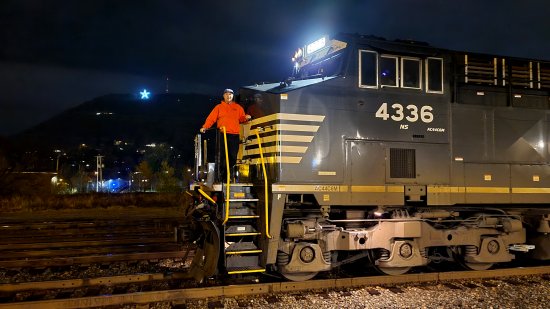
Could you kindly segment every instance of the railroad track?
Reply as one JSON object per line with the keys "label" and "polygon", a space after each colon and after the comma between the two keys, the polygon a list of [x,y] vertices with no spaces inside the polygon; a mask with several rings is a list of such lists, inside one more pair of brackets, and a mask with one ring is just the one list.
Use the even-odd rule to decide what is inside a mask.
{"label": "railroad track", "polygon": [[[127,304],[141,304],[161,302],[176,303],[184,303],[189,300],[198,299],[259,295],[290,293],[295,294],[302,291],[343,289],[370,286],[386,286],[395,293],[400,293],[399,288],[390,286],[407,283],[414,284],[433,282],[439,282],[452,289],[459,288],[451,282],[455,280],[499,278],[504,282],[513,283],[518,281],[505,277],[510,277],[534,275],[546,275],[545,279],[549,281],[550,266],[532,267],[477,271],[446,272],[389,276],[379,276],[333,279],[312,280],[304,282],[280,282],[219,286],[194,288],[172,289],[144,292],[122,293],[115,295],[107,295],[34,301],[23,301],[0,304],[0,308],[74,308],[112,306],[119,306]],[[186,275],[173,275],[172,277],[161,274],[152,274],[148,275],[123,276],[104,278],[97,278],[86,283],[82,281],[72,283],[81,287],[86,284],[93,285],[123,284],[131,282],[147,282],[177,279]],[[20,290],[24,286],[0,285],[0,291],[4,292]],[[57,289],[69,282],[51,282],[47,284]],[[37,288],[41,284],[43,288],[48,288],[45,283],[34,283]],[[369,293],[379,293],[372,288]],[[24,289],[30,288],[32,284],[28,284]],[[65,292],[61,295],[71,295]]]}
{"label": "railroad track", "polygon": [[150,260],[172,258],[180,259],[186,257],[188,253],[184,244],[187,240],[186,225],[182,218],[166,217],[148,218],[136,217],[106,218],[58,218],[45,221],[37,220],[18,220],[12,219],[7,222],[0,221],[0,268],[48,267],[136,260]]}

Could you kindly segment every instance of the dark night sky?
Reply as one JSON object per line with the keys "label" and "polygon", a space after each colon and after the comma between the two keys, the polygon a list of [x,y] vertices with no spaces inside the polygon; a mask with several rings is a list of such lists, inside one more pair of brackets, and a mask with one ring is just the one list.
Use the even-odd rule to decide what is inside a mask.
{"label": "dark night sky", "polygon": [[278,81],[287,76],[291,67],[290,59],[295,49],[324,35],[342,32],[371,34],[389,39],[411,39],[428,42],[438,47],[511,56],[550,60],[550,5],[547,0],[393,0],[377,1],[341,0],[337,1],[313,0],[286,1],[280,0],[189,1],[185,0],[0,0],[0,135],[10,135],[35,125],[66,109],[98,96],[110,93],[136,93],[145,87],[157,93],[164,91],[166,77],[170,77],[170,91],[218,94],[226,87],[234,88],[259,81]]}

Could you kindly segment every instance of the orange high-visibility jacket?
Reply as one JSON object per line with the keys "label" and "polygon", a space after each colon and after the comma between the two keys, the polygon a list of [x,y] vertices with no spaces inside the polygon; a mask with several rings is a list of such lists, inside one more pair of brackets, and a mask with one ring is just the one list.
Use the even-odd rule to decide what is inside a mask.
{"label": "orange high-visibility jacket", "polygon": [[229,104],[224,101],[223,100],[220,104],[216,105],[207,118],[205,122],[202,127],[208,129],[216,122],[218,128],[225,126],[227,134],[239,134],[239,123],[246,122],[246,116],[243,108],[239,104],[232,102]]}

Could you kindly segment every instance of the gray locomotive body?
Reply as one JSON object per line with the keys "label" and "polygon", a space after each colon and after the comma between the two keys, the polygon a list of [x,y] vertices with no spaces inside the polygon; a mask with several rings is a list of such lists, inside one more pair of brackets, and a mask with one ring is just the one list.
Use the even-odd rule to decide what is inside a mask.
{"label": "gray locomotive body", "polygon": [[243,127],[243,144],[241,149],[240,181],[255,184],[261,201],[265,200],[267,208],[258,207],[260,215],[259,229],[269,231],[270,237],[260,236],[256,243],[261,250],[259,262],[263,267],[277,271],[292,280],[304,280],[347,263],[373,266],[384,273],[401,274],[413,267],[443,260],[454,261],[470,269],[486,269],[497,263],[510,261],[518,256],[549,259],[550,177],[548,128],[550,79],[550,66],[547,62],[467,53],[434,48],[419,42],[392,41],[356,35],[342,35],[306,46],[297,53],[294,77],[284,82],[243,87],[240,91],[241,103],[254,118]]}

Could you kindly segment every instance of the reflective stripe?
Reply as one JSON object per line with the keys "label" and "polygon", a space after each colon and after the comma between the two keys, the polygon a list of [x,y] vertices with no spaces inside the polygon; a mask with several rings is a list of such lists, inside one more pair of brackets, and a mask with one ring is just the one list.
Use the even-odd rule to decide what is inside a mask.
{"label": "reflective stripe", "polygon": [[276,124],[273,126],[274,130],[294,131],[307,132],[317,132],[319,128],[319,126],[311,125],[306,125],[286,124]]}
{"label": "reflective stripe", "polygon": [[351,186],[351,192],[355,192],[374,193],[402,193],[404,192],[404,188],[405,187],[401,186],[389,185],[391,186]]}
{"label": "reflective stripe", "polygon": [[341,192],[348,192],[350,186],[344,186],[327,184],[305,185],[281,185],[275,184],[271,186],[273,192],[332,192],[336,193]]}
{"label": "reflective stripe", "polygon": [[252,270],[242,270],[228,271],[227,273],[231,275],[232,274],[250,273],[265,272],[265,269],[256,269]]}
{"label": "reflective stripe", "polygon": [[261,250],[245,250],[243,251],[227,251],[226,254],[229,255],[248,254],[249,253],[260,253],[263,251]]}
{"label": "reflective stripe", "polygon": [[[292,135],[280,134],[282,135],[277,135],[267,136],[262,138],[262,143],[267,143],[280,141],[281,142],[302,142],[309,143],[313,140],[313,136],[301,135]],[[257,140],[255,139],[245,144],[245,146],[257,145]]]}
{"label": "reflective stripe", "polygon": [[449,186],[451,187],[439,186],[428,186],[427,190],[429,194],[441,193],[462,194],[466,193],[473,194],[481,193],[482,194],[507,194],[511,193],[516,194],[546,194],[550,193],[550,188],[519,188],[497,187],[457,187]]}
{"label": "reflective stripe", "polygon": [[[263,148],[263,154],[269,154],[282,152],[291,153],[304,153],[306,152],[308,147],[300,146],[292,146],[279,145],[275,146],[267,147]],[[252,155],[259,154],[259,148],[255,149],[247,150],[247,155]]]}
{"label": "reflective stripe", "polygon": [[262,117],[251,120],[249,123],[251,126],[263,123],[265,123],[277,120],[288,120],[303,121],[307,121],[322,122],[326,116],[322,115],[316,115],[300,114],[280,113],[276,113]]}
{"label": "reflective stripe", "polygon": [[512,188],[512,193],[523,194],[546,194],[550,193],[550,188]]}
{"label": "reflective stripe", "polygon": [[[265,163],[270,164],[276,163],[280,163],[297,164],[301,162],[302,157],[284,156],[277,156],[275,157],[268,157],[264,158]],[[257,165],[261,164],[261,162],[260,158],[257,158],[253,159],[245,160],[246,162],[253,165]]]}

